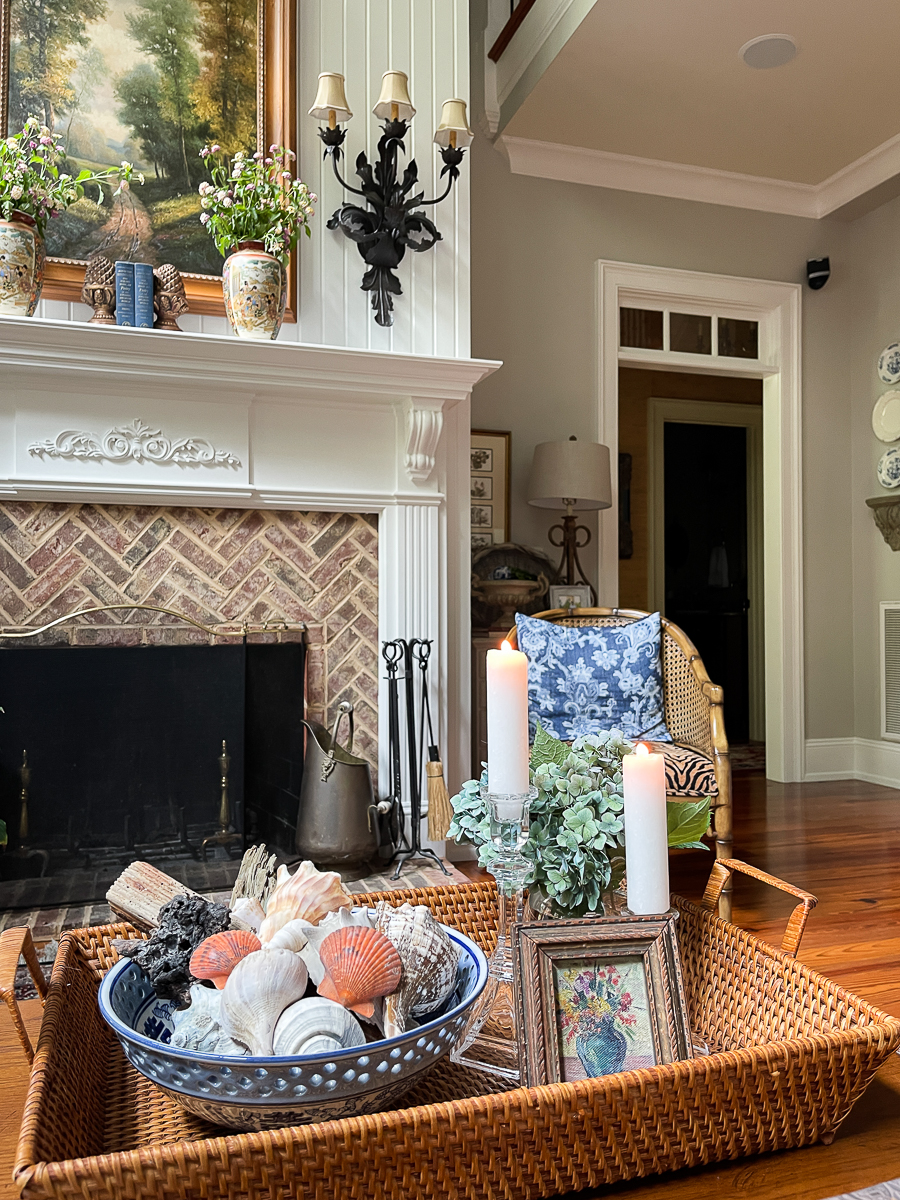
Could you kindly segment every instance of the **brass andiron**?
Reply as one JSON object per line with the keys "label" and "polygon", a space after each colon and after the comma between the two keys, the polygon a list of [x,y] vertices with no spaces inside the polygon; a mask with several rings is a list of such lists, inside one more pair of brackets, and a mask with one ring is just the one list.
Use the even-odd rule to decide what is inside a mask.
{"label": "brass andiron", "polygon": [[204,839],[201,846],[202,858],[207,861],[207,845],[219,845],[228,846],[236,843],[243,850],[243,837],[233,829],[229,791],[229,774],[231,758],[227,751],[227,743],[223,739],[221,753],[218,758],[220,774],[220,805],[218,821],[218,831]]}
{"label": "brass andiron", "polygon": [[7,856],[26,859],[39,858],[42,863],[39,877],[44,877],[49,865],[49,855],[48,850],[28,847],[27,842],[29,834],[29,822],[28,803],[31,778],[31,769],[28,764],[27,751],[23,750],[23,760],[19,771],[20,783],[20,806],[17,845],[15,850],[7,852]]}

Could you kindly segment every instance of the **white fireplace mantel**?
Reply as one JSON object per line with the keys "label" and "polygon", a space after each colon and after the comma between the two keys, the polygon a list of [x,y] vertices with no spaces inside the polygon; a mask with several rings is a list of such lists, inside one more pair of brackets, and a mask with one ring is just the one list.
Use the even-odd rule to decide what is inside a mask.
{"label": "white fireplace mantel", "polygon": [[[474,384],[502,365],[491,361],[439,358],[291,343],[260,343],[213,335],[177,334],[0,317],[0,497],[39,500],[371,512],[379,513],[379,625],[381,637],[433,637],[440,689],[435,693],[450,784],[457,784],[467,776],[469,733],[469,398]],[[381,771],[386,779],[386,703],[381,702]]]}

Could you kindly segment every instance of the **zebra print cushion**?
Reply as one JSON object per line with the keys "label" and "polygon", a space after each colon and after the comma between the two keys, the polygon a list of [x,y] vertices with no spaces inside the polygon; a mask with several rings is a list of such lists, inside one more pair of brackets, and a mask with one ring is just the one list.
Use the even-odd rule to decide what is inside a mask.
{"label": "zebra print cushion", "polygon": [[650,746],[654,752],[662,753],[665,759],[666,789],[669,795],[691,798],[699,798],[718,795],[713,762],[704,755],[691,748],[672,743],[650,742]]}

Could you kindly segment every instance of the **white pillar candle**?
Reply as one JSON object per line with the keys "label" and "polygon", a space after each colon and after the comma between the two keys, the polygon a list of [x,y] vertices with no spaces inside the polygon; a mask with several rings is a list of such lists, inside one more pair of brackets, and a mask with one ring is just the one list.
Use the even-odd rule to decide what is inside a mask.
{"label": "white pillar candle", "polygon": [[649,752],[646,746],[638,744],[634,753],[623,757],[624,812],[627,894],[627,906],[633,914],[659,914],[667,912],[670,905],[668,863],[665,769],[663,755]]}
{"label": "white pillar candle", "polygon": [[529,790],[527,656],[513,649],[506,640],[500,648],[487,650],[486,681],[488,755],[488,787],[491,794],[521,795]]}

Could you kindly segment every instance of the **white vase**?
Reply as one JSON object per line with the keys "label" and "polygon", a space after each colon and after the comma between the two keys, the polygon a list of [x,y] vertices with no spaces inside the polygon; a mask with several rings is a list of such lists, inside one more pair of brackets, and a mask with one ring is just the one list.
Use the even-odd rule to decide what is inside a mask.
{"label": "white vase", "polygon": [[222,280],[226,312],[233,330],[238,337],[260,340],[271,340],[277,337],[283,320],[286,302],[286,272],[280,261],[265,251],[263,242],[243,242],[225,261]]}

